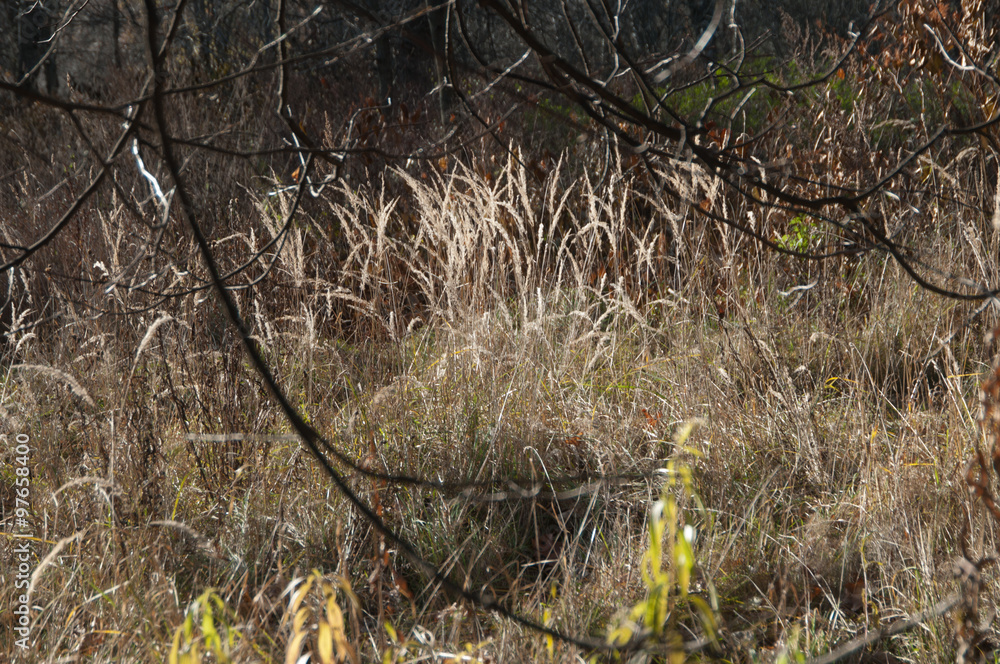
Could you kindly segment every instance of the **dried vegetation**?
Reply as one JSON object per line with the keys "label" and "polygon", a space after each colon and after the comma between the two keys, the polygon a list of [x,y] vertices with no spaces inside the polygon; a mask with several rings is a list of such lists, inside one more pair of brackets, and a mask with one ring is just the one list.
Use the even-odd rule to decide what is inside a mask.
{"label": "dried vegetation", "polygon": [[[465,586],[564,633],[614,639],[647,634],[647,660],[680,644],[699,657],[751,662],[821,654],[857,635],[927,609],[956,590],[955,559],[995,551],[995,528],[969,496],[965,468],[978,439],[977,389],[990,366],[983,338],[996,316],[920,289],[887,253],[869,248],[823,261],[801,261],[772,252],[701,212],[739,219],[770,240],[800,252],[858,240],[777,208],[753,208],[689,159],[660,159],[655,181],[633,154],[603,153],[584,139],[552,156],[527,148],[555,141],[545,123],[506,153],[485,139],[464,156],[362,169],[299,202],[288,177],[240,160],[190,160],[184,176],[207,189],[201,211],[224,273],[263,253],[234,283],[261,282],[233,291],[243,316],[292,404],[340,451],[367,469],[443,482],[491,484],[485,489],[443,491],[350,474],[352,487],[429,561]],[[32,633],[39,661],[163,661],[179,654],[203,661],[294,661],[302,651],[339,661],[582,661],[594,655],[527,630],[442,592],[354,511],[304,451],[246,360],[181,224],[165,224],[133,162],[123,161],[99,194],[34,261],[4,275],[11,298],[0,403],[4,432],[30,434],[32,522],[39,568],[32,589]],[[837,179],[873,180],[949,112],[973,112],[994,91],[937,87],[944,75],[914,66],[904,81],[862,57],[798,101],[776,101],[754,121],[784,123],[767,150]],[[958,136],[915,160],[878,202],[889,234],[925,272],[997,284],[996,155],[985,139]],[[8,155],[1,240],[18,245],[40,235],[82,188],[71,147],[55,156]],[[869,649],[866,661],[951,661],[963,643],[982,648],[991,626],[958,626],[938,615]],[[63,119],[37,109],[19,116],[22,146],[65,131]],[[13,477],[0,477],[3,530],[12,531]],[[990,606],[1000,591],[988,567],[976,589]],[[194,110],[177,120],[191,136],[203,129]],[[2,626],[0,652],[13,653],[13,631]],[[375,127],[390,120],[371,109],[358,114]],[[0,549],[7,559],[16,540],[4,537]]]}

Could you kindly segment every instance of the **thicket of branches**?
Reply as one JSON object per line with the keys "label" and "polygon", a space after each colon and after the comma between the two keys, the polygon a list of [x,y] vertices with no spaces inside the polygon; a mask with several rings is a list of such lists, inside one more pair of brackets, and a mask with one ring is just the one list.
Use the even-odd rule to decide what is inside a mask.
{"label": "thicket of branches", "polygon": [[[773,287],[806,291],[820,278],[834,280],[867,254],[880,254],[902,267],[916,285],[948,300],[987,302],[999,292],[994,251],[969,264],[942,265],[936,253],[942,236],[960,241],[969,224],[1000,226],[997,162],[1000,113],[996,31],[984,1],[939,4],[912,0],[876,4],[833,25],[784,20],[780,47],[761,29],[750,30],[729,1],[661,18],[642,2],[625,11],[608,2],[556,2],[337,3],[321,8],[280,0],[275,5],[144,1],[102,6],[96,15],[40,4],[7,17],[12,25],[40,25],[17,44],[17,64],[0,80],[2,211],[3,326],[6,336],[71,334],[74,322],[203,309],[207,339],[225,337],[223,314],[257,373],[311,454],[354,506],[421,571],[454,595],[591,650],[606,644],[539,625],[445,576],[389,527],[344,474],[445,490],[491,491],[513,478],[479,483],[390,475],[368,468],[318,434],[293,404],[256,341],[250,293],[262,294],[272,316],[295,310],[314,274],[335,282],[318,328],[346,339],[397,339],[435,319],[470,315],[457,291],[486,282],[453,275],[434,283],[418,266],[445,261],[411,221],[421,206],[406,197],[410,182],[437,181],[456,173],[498,183],[520,169],[525,199],[539,202],[539,215],[528,228],[515,212],[495,222],[497,246],[477,249],[492,271],[493,301],[552,288],[564,278],[561,248],[577,230],[561,221],[558,209],[575,201],[550,193],[586,178],[596,187],[627,179],[637,194],[622,204],[632,223],[575,280],[615,284],[639,306],[682,292],[703,299],[706,315],[725,316],[729,301],[739,297],[731,272],[717,271],[711,291],[687,293],[685,280],[697,268],[692,238],[726,255],[782,261],[786,281]],[[373,269],[357,251],[351,193],[365,189],[399,205],[392,219],[365,219],[377,236],[414,253]],[[49,65],[73,50],[91,46],[114,67],[91,80],[69,67],[60,79]],[[281,222],[242,247],[227,242],[263,209]],[[294,274],[275,270],[277,251],[296,242],[303,260]],[[652,227],[642,220],[662,200],[681,211]],[[220,309],[202,305],[211,291]]]}

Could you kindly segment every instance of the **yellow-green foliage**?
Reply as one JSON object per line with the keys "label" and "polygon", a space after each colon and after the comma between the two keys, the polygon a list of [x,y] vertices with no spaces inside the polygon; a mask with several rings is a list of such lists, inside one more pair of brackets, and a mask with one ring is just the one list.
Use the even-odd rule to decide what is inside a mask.
{"label": "yellow-green foliage", "polygon": [[[294,592],[283,625],[291,618],[291,634],[286,653],[286,664],[293,664],[298,661],[304,650],[314,655],[314,661],[318,660],[322,664],[339,664],[346,661],[354,663],[359,661],[356,650],[348,639],[343,612],[338,601],[338,590],[351,604],[355,611],[359,601],[345,578],[338,578],[335,585],[329,582],[319,571],[315,570]],[[306,600],[317,584],[322,593],[321,610],[307,604]]]}
{"label": "yellow-green foliage", "polygon": [[[690,469],[671,460],[666,466],[666,478],[658,500],[651,506],[648,522],[649,547],[642,557],[641,573],[647,596],[632,608],[625,622],[609,632],[608,642],[622,647],[636,639],[652,638],[666,643],[670,648],[672,662],[682,662],[686,658],[681,635],[676,626],[682,612],[696,617],[709,641],[716,639],[717,625],[712,606],[703,596],[690,594],[692,573],[695,566],[695,551],[696,527],[686,520],[675,495],[678,490],[696,506],[695,512],[705,525],[710,518],[694,491]],[[692,423],[683,426],[675,437],[675,445],[682,446],[694,428]],[[709,585],[710,593],[714,600],[714,589]]]}
{"label": "yellow-green foliage", "polygon": [[204,592],[190,605],[182,625],[176,629],[168,659],[169,664],[199,664],[205,660],[205,654],[209,652],[216,662],[227,664],[231,661],[231,654],[235,643],[240,637],[240,631],[233,626],[232,614],[215,589],[211,588]]}

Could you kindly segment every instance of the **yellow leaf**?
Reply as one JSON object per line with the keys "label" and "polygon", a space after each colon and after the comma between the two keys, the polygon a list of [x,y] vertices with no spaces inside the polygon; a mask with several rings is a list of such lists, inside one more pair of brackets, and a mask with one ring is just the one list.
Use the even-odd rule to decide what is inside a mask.
{"label": "yellow leaf", "polygon": [[339,631],[343,631],[344,627],[343,613],[332,596],[328,599],[326,609],[328,623],[329,622],[330,626]]}
{"label": "yellow leaf", "polygon": [[318,626],[317,647],[320,660],[323,664],[333,664],[335,660],[333,654],[333,631],[330,625],[325,622],[320,622]]}
{"label": "yellow leaf", "polygon": [[178,655],[180,646],[181,630],[179,627],[175,632],[175,634],[170,652],[168,658],[168,664],[178,664]]}
{"label": "yellow leaf", "polygon": [[[548,634],[545,635],[547,653],[550,661],[554,658],[554,641],[552,636]],[[547,626],[549,625],[551,618],[551,614],[550,609],[546,608],[543,613],[543,623]]]}
{"label": "yellow leaf", "polygon": [[358,607],[360,604],[360,600],[354,592],[347,578],[342,576],[338,580],[338,584],[353,606]]}
{"label": "yellow leaf", "polygon": [[282,622],[283,627],[289,615],[297,615],[298,609],[302,602],[304,600],[312,586],[314,579],[315,578],[311,576],[295,592],[290,607]]}
{"label": "yellow leaf", "polygon": [[303,631],[303,627],[311,612],[308,607],[302,607],[296,614],[293,621],[293,633],[298,633]]}
{"label": "yellow leaf", "polygon": [[297,661],[301,652],[303,642],[307,635],[305,632],[300,632],[295,634],[294,638],[290,642],[286,651],[285,664],[295,664]]}
{"label": "yellow leaf", "polygon": [[180,658],[181,664],[201,664],[201,659],[197,643],[194,644],[192,644],[191,650]]}
{"label": "yellow leaf", "polygon": [[630,626],[622,626],[611,631],[607,639],[609,644],[615,646],[622,646],[628,643],[632,638],[634,633]]}

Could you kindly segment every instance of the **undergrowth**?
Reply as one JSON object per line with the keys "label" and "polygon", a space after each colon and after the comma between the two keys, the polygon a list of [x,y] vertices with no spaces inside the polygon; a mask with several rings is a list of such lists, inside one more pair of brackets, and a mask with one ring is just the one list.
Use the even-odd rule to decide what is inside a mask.
{"label": "undergrowth", "polygon": [[[780,651],[793,633],[802,652],[820,652],[871,622],[914,611],[947,588],[965,491],[955,479],[976,429],[967,407],[976,384],[981,328],[909,284],[896,266],[873,254],[831,273],[797,275],[818,285],[790,295],[782,264],[690,245],[682,267],[658,254],[659,235],[677,213],[663,206],[641,236],[626,223],[629,177],[532,192],[517,169],[489,183],[461,169],[426,183],[395,171],[412,193],[408,203],[343,187],[327,203],[351,249],[334,281],[310,268],[306,229],[294,229],[274,268],[298,287],[284,316],[267,317],[263,294],[241,295],[241,306],[295,404],[346,454],[373,469],[446,481],[518,481],[502,495],[468,496],[355,479],[354,487],[431,562],[466,584],[566,632],[618,639],[642,633],[669,646],[688,633],[709,639],[702,652],[742,652],[751,659]],[[44,442],[33,449],[35,513],[43,541],[63,544],[34,589],[35,635],[46,653],[85,652],[99,659],[214,656],[218,661],[267,661],[310,647],[320,661],[404,661],[445,652],[481,660],[572,661],[576,652],[446,598],[354,513],[300,450],[228,335],[205,330],[211,304],[192,300],[190,308],[114,320],[114,336],[102,318],[62,325],[48,344],[32,333],[18,335],[3,394],[6,421]],[[946,653],[947,629],[912,634],[891,648]],[[340,340],[326,331],[336,315],[370,331],[369,341]],[[630,273],[608,270],[609,248],[632,256]],[[552,482],[574,476],[633,478],[593,483]],[[727,287],[713,302],[695,296],[718,281]],[[320,579],[324,594],[295,589],[304,578]],[[385,230],[405,221],[416,226],[406,240]],[[327,608],[299,615],[303,594]],[[958,334],[943,354],[931,354],[948,331]],[[684,469],[685,492],[669,491],[678,469]],[[950,244],[949,261],[962,260],[963,245]],[[679,289],[670,288],[671,270],[684,270]],[[701,422],[689,438],[677,437],[691,422]],[[658,554],[664,531],[672,554]]]}
{"label": "undergrowth", "polygon": [[[656,164],[661,189],[633,156],[572,145],[560,156],[530,154],[527,141],[494,154],[399,165],[325,186],[284,230],[295,196],[276,171],[242,165],[211,181],[221,192],[211,206],[213,247],[227,271],[261,250],[264,261],[247,272],[262,283],[233,291],[243,316],[292,404],[346,456],[368,469],[444,482],[493,483],[489,491],[441,491],[351,475],[352,488],[429,561],[460,584],[551,628],[620,645],[637,638],[650,660],[802,661],[883,623],[926,609],[950,591],[964,523],[978,551],[994,550],[994,531],[970,510],[962,472],[978,434],[972,406],[985,364],[983,334],[996,317],[921,290],[886,253],[866,249],[811,264],[776,255],[692,208],[748,220],[780,246],[803,251],[847,241],[814,221],[769,207],[762,218],[690,160],[664,158]],[[316,661],[589,661],[600,657],[510,622],[443,592],[355,512],[301,447],[249,364],[206,283],[192,244],[177,229],[173,253],[133,260],[158,230],[145,221],[147,182],[133,173],[80,212],[79,229],[39,255],[55,272],[30,267],[9,272],[12,314],[0,388],[4,434],[30,433],[33,554],[31,625],[37,661],[293,662],[306,652]],[[906,224],[890,230],[930,270],[996,284],[997,235],[986,212],[995,197],[986,166],[966,178],[966,166],[982,148],[963,138],[914,165]],[[788,119],[787,154],[836,176],[882,177],[887,152],[902,150],[918,131],[897,124],[918,104],[913,85],[844,103],[858,88],[883,84],[864,61],[818,88],[807,109],[776,100],[772,114],[820,113],[824,121]],[[24,172],[2,213],[21,221],[3,229],[4,241],[25,243],[70,195]],[[876,661],[951,661],[955,634],[945,618],[880,644]],[[16,476],[5,471],[0,480],[3,530],[12,531]],[[12,612],[2,612],[0,654],[15,653]],[[744,127],[773,121],[756,100]],[[200,289],[179,297],[156,297],[145,288]],[[924,115],[948,113],[949,104],[923,98]],[[881,203],[888,219],[905,207],[896,194]],[[930,183],[973,181],[938,197]],[[999,587],[987,575],[983,601],[996,602]],[[191,178],[213,171],[210,164],[190,163]],[[18,540],[4,536],[0,547],[6,560]],[[698,110],[693,87],[683,107]]]}

